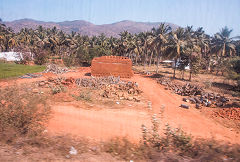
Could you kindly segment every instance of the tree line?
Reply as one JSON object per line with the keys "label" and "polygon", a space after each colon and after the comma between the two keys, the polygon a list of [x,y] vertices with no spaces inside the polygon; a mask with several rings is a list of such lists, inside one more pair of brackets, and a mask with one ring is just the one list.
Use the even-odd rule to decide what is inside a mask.
{"label": "tree line", "polygon": [[24,28],[16,33],[10,28],[0,22],[0,51],[18,51],[24,54],[24,60],[26,61],[31,59],[30,54],[34,54],[34,60],[36,64],[45,64],[49,58],[59,57],[63,59],[65,64],[68,66],[79,64],[90,64],[92,59],[95,57],[106,55],[113,55],[129,57],[135,65],[140,65],[147,66],[156,65],[156,71],[158,74],[159,64],[160,62],[167,59],[174,60],[175,64],[174,73],[173,77],[175,78],[175,70],[178,68],[184,72],[186,66],[190,66],[190,76],[189,80],[191,80],[192,74],[196,73],[200,70],[204,70],[208,72],[215,70],[217,73],[226,71],[226,65],[232,60],[239,56],[240,56],[240,44],[239,37],[230,37],[232,30],[227,27],[222,28],[220,31],[212,36],[206,34],[202,27],[198,28],[195,31],[192,26],[188,26],[185,28],[180,27],[173,31],[171,27],[163,23],[158,27],[146,32],[141,32],[136,34],[132,34],[127,31],[124,31],[120,33],[118,38],[114,37],[108,37],[103,34],[91,37],[74,32],[67,34],[55,27],[51,28],[44,28],[40,26],[36,29],[32,29]]}

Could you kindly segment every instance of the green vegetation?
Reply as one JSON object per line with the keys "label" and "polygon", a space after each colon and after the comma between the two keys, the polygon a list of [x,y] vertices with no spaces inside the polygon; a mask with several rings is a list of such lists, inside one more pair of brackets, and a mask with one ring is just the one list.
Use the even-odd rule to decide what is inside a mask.
{"label": "green vegetation", "polygon": [[23,65],[19,64],[11,63],[1,63],[0,61],[0,79],[12,77],[15,77],[23,75],[27,73],[34,73],[43,71],[45,68],[45,66],[36,65],[34,66]]}
{"label": "green vegetation", "polygon": [[3,25],[0,25],[0,51],[8,51],[12,50],[22,52],[24,61],[32,60],[32,54],[34,54],[33,59],[35,63],[41,65],[46,63],[50,57],[63,59],[64,64],[70,67],[76,65],[90,65],[93,58],[105,55],[113,55],[129,57],[135,65],[142,65],[147,66],[156,65],[156,74],[160,70],[158,69],[160,61],[167,59],[175,60],[175,65],[178,61],[179,66],[175,66],[174,70],[173,78],[176,78],[175,71],[180,70],[183,72],[182,79],[184,79],[185,66],[189,66],[190,70],[190,75],[188,79],[191,80],[192,74],[196,74],[200,72],[214,72],[218,75],[219,71],[223,75],[226,70],[225,66],[223,66],[226,59],[233,58],[240,55],[240,37],[230,37],[232,30],[227,27],[222,28],[219,32],[211,36],[205,33],[205,32],[201,26],[195,30],[192,26],[187,26],[185,29],[180,27],[173,31],[170,26],[163,23],[156,28],[153,28],[151,31],[143,32],[136,34],[132,34],[127,31],[121,32],[118,38],[112,37],[108,37],[103,34],[96,36],[84,36],[74,32],[68,34],[58,30],[56,27],[50,28],[44,28],[40,26],[36,29],[30,29],[24,28],[20,31],[15,33],[10,29]]}

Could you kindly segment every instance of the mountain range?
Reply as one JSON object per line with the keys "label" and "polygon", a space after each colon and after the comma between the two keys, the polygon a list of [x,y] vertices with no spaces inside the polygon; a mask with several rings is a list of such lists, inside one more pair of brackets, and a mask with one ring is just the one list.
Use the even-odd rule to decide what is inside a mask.
{"label": "mountain range", "polygon": [[[19,20],[10,21],[2,22],[8,27],[10,27],[16,32],[20,31],[23,28],[30,28],[35,29],[40,25],[46,28],[51,28],[55,26],[56,26],[57,29],[62,30],[67,33],[71,33],[73,31],[79,33],[83,35],[93,36],[94,35],[99,35],[103,33],[107,36],[111,36],[118,37],[120,32],[125,31],[127,31],[133,34],[133,33],[137,33],[146,31],[150,31],[153,27],[157,27],[162,23],[160,22],[138,22],[127,20],[122,21],[110,24],[96,25],[87,21],[81,20],[68,21],[58,22],[51,22],[39,21],[31,19],[21,19]],[[165,22],[165,24],[169,25],[173,30],[177,28],[179,26],[174,24]]]}

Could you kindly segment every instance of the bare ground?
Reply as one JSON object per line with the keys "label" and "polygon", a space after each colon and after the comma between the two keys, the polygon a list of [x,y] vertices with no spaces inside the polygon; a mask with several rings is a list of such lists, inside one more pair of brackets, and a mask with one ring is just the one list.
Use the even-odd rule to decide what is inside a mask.
{"label": "bare ground", "polygon": [[[133,142],[138,142],[141,137],[141,125],[144,124],[149,126],[151,121],[151,117],[154,113],[159,115],[162,106],[165,106],[163,118],[161,118],[161,123],[163,127],[166,123],[173,127],[179,127],[184,131],[190,134],[195,138],[213,139],[234,144],[240,144],[239,137],[239,130],[226,127],[222,124],[209,116],[207,111],[203,114],[204,109],[200,111],[192,107],[189,109],[183,109],[179,107],[182,103],[182,97],[164,89],[162,85],[156,83],[156,81],[150,78],[140,74],[135,74],[134,77],[128,80],[134,81],[138,83],[140,88],[143,92],[144,102],[141,104],[130,104],[120,101],[120,104],[114,103],[107,105],[95,102],[89,106],[83,102],[78,102],[70,100],[66,102],[56,101],[51,103],[53,112],[53,116],[46,128],[51,135],[62,135],[69,134],[90,139],[94,141],[106,141],[117,136],[122,137],[126,137]],[[15,149],[5,145],[1,145],[0,153],[1,157],[4,161],[25,161],[30,159],[23,155],[19,155],[13,151]],[[30,83],[46,79],[48,77],[56,77],[56,75],[46,74],[44,77],[32,79],[22,79],[3,81],[0,82],[0,87],[9,86],[15,84]],[[95,154],[87,153],[80,156],[83,161],[116,161],[113,157],[107,154],[93,155]],[[90,72],[90,68],[81,68],[73,72],[63,74],[62,76],[67,77],[79,78],[80,77],[89,77],[85,74]],[[148,110],[146,101],[150,101],[152,104],[152,110]],[[41,155],[36,155],[33,159],[41,158]],[[52,160],[63,161],[67,159],[56,159],[58,158]],[[47,156],[48,156],[48,153],[44,154]]]}

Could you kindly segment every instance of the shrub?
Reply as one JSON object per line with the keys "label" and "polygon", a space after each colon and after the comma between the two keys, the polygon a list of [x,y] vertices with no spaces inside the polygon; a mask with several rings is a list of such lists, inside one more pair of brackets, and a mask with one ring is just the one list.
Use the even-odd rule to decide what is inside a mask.
{"label": "shrub", "polygon": [[0,89],[0,129],[1,135],[3,132],[5,133],[9,131],[13,131],[15,134],[24,135],[37,135],[41,133],[44,129],[44,125],[47,120],[49,119],[50,113],[50,108],[47,104],[46,101],[46,97],[45,97],[40,94],[34,94],[25,87],[21,87],[14,86],[16,87],[11,87],[3,89]]}
{"label": "shrub", "polygon": [[92,100],[92,96],[90,91],[86,90],[84,91],[82,91],[78,94],[80,95],[72,95],[77,101],[81,100],[89,102],[93,101]]}
{"label": "shrub", "polygon": [[56,86],[52,86],[50,87],[52,92],[52,94],[56,94],[62,92],[66,92],[66,88],[62,85],[58,85]]}
{"label": "shrub", "polygon": [[48,59],[48,53],[47,52],[43,50],[44,51],[39,50],[38,49],[35,53],[34,63],[38,65],[42,65],[46,63],[47,63]]}
{"label": "shrub", "polygon": [[227,77],[229,78],[237,81],[238,89],[239,91],[240,87],[240,58],[238,57],[233,59],[232,59],[227,62],[230,62],[226,65],[228,65],[227,72],[228,72]]}

